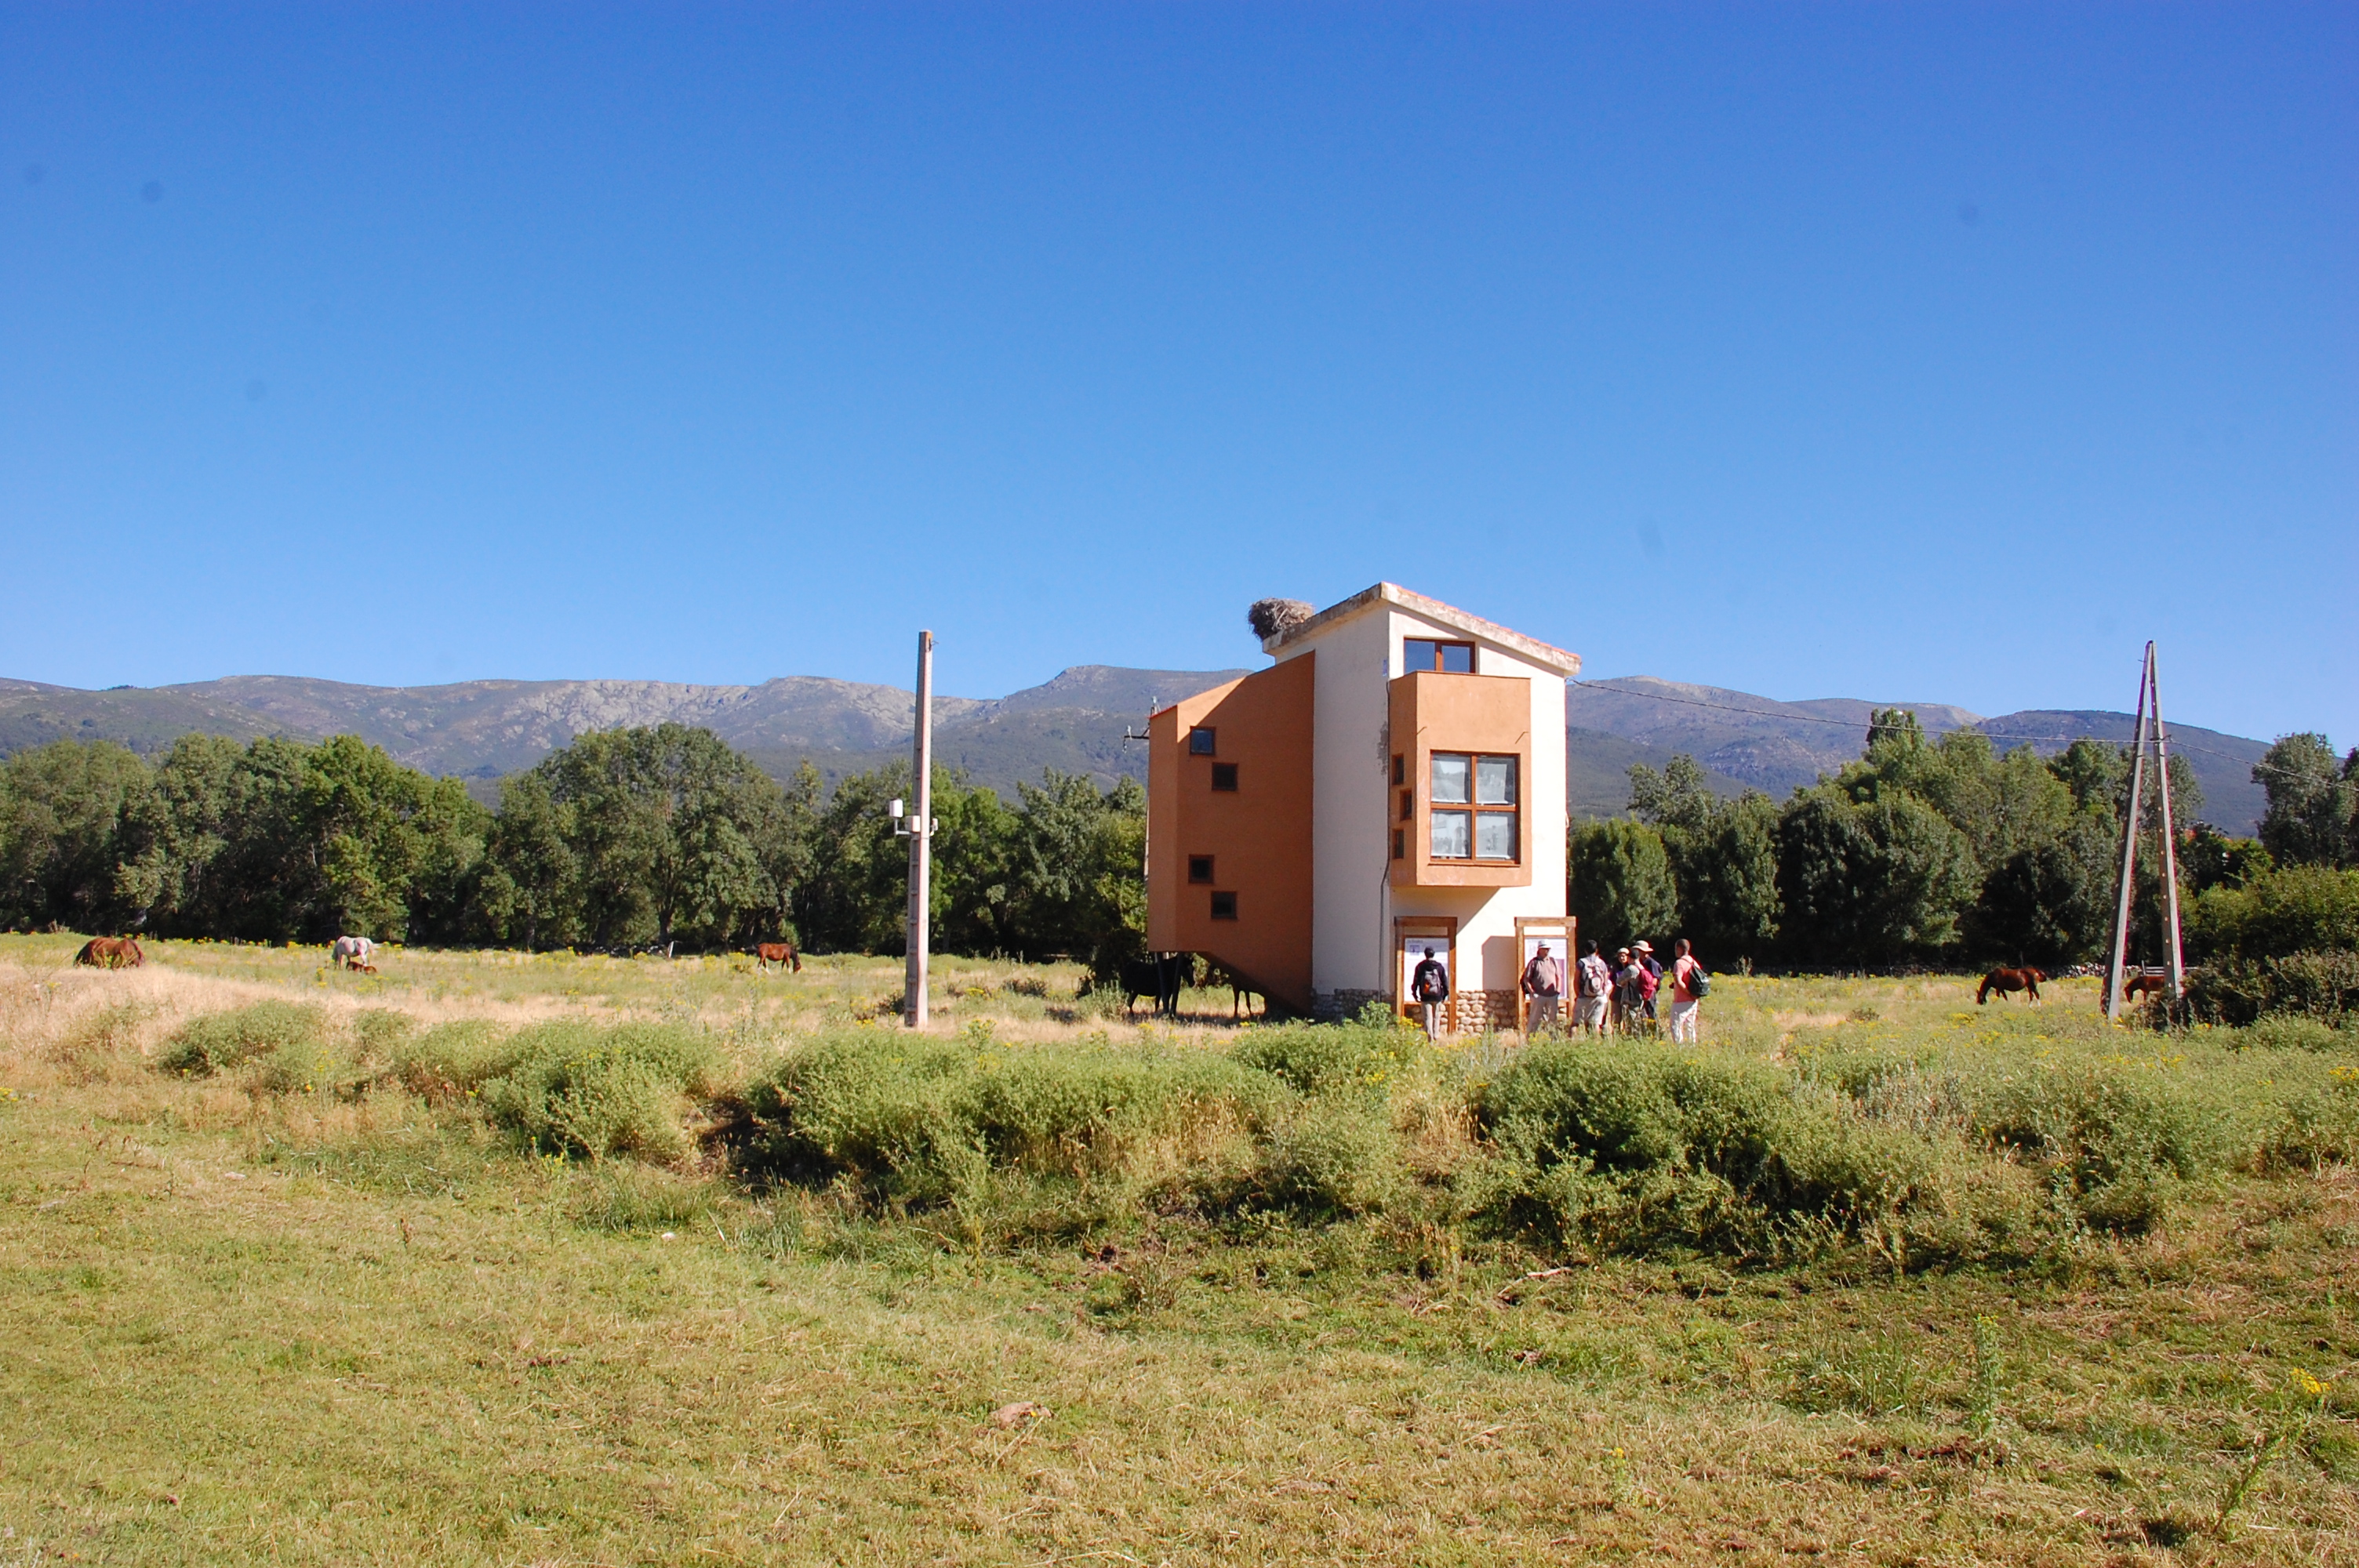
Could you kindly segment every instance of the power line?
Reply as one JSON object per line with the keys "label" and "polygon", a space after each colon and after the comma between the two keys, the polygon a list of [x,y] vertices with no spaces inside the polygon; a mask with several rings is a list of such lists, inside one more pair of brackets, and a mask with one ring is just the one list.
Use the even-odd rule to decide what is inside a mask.
{"label": "power line", "polygon": [[[1843,720],[1803,712],[1766,710],[1605,685],[1574,678],[1568,684],[1625,696],[1779,720],[1811,723],[1849,730],[1863,729],[1872,737],[1880,727],[1873,721]],[[2174,739],[2169,743],[2173,750],[2201,753],[2290,777],[2306,777],[2299,771],[2241,758],[2234,754]],[[2069,743],[2080,740],[2104,741],[2104,737],[2090,734],[2023,735],[2016,734],[1995,735],[1980,730],[1993,741]]]}

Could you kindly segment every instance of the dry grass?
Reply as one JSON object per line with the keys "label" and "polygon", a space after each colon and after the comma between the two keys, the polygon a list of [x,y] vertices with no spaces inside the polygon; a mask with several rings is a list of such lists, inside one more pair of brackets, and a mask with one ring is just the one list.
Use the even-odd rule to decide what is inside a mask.
{"label": "dry grass", "polygon": [[[1157,1220],[1103,1247],[976,1255],[810,1194],[757,1201],[695,1175],[535,1161],[401,1097],[268,1098],[152,1072],[146,1056],[187,1017],[264,997],[310,996],[341,1014],[389,1004],[421,1018],[649,1015],[702,1022],[748,1054],[898,990],[897,965],[853,960],[766,982],[725,967],[397,953],[375,980],[326,974],[312,953],[167,945],[141,972],[72,972],[45,939],[0,941],[0,1562],[874,1563],[1375,1562],[2331,1563],[2359,1552],[2359,1458],[2346,1377],[2359,1353],[2359,1186],[2346,1172],[2223,1184],[2152,1240],[2093,1245],[2038,1278],[1964,1274],[1894,1282],[1823,1269],[1733,1274],[1710,1262],[1571,1264],[1359,1225],[1212,1229]],[[1716,1027],[1763,1054],[1839,1020],[1972,1010],[1970,984],[1734,981],[1714,998]],[[1040,971],[945,964],[949,1028],[985,1016],[1005,1039],[1057,1039],[1125,1027],[1013,988]],[[2262,1474],[2227,1530],[2212,1530],[2216,1504],[2256,1440],[2287,1418],[2299,1371],[2332,1380],[2329,1412]],[[1447,1160],[1465,1133],[1430,1106],[1419,1141]],[[1233,1037],[1210,1022],[1179,1032],[1211,1045]]]}

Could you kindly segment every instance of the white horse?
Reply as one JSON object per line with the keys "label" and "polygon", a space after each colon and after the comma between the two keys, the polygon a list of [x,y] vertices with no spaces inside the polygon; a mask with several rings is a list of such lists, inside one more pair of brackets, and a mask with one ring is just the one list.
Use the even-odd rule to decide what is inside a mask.
{"label": "white horse", "polygon": [[373,965],[376,944],[365,936],[340,935],[331,946],[331,961],[335,967],[352,968]]}

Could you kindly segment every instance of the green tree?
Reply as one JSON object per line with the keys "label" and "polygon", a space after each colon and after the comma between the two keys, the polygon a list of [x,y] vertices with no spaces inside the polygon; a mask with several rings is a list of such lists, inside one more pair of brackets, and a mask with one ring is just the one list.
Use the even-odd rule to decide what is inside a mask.
{"label": "green tree", "polygon": [[1707,787],[1705,772],[1692,755],[1676,752],[1660,774],[1645,763],[1633,764],[1626,772],[1630,782],[1630,813],[1639,820],[1658,827],[1672,827],[1700,836],[1711,827],[1721,804]]}
{"label": "green tree", "polygon": [[1679,911],[1679,891],[1664,838],[1652,826],[1631,819],[1584,822],[1571,828],[1569,838],[1569,900],[1582,940],[1595,939],[1607,952],[1638,938],[1669,937]]}
{"label": "green tree", "polygon": [[266,940],[324,940],[345,932],[387,939],[456,935],[463,924],[489,816],[456,780],[429,779],[354,736],[335,737],[316,746],[269,737],[243,747],[221,738],[189,736],[175,743],[156,770],[153,790],[126,823],[115,879],[118,895],[149,908],[163,933]]}
{"label": "green tree", "polygon": [[113,742],[62,740],[16,753],[0,767],[0,926],[45,926],[53,922],[86,933],[120,928],[137,918],[138,906],[118,898],[115,877],[125,821],[141,810],[153,785],[148,768],[136,755]]}
{"label": "green tree", "polygon": [[1671,856],[1679,898],[1679,928],[1712,963],[1762,962],[1771,955],[1780,926],[1782,905],[1777,884],[1777,830],[1779,810],[1767,795],[1751,791],[1719,809],[1701,835],[1683,836]]}
{"label": "green tree", "polygon": [[574,945],[582,940],[581,869],[571,845],[571,807],[559,804],[545,775],[529,771],[502,780],[500,807],[488,835],[484,872],[476,885],[476,909],[490,937],[537,951]]}
{"label": "green tree", "polygon": [[1823,785],[1797,795],[1781,813],[1778,827],[1779,890],[1787,949],[1806,962],[1841,968],[1881,967],[1930,959],[1956,940],[1960,915],[1979,889],[1979,871],[1965,836],[1916,795],[1897,792],[1866,804],[1851,800],[1840,785]]}
{"label": "green tree", "polygon": [[1134,779],[1121,778],[1112,790],[1101,793],[1088,777],[1049,769],[1038,785],[1020,784],[1011,864],[1015,934],[1020,952],[1065,952],[1090,964],[1094,975],[1111,975],[1116,963],[1144,952],[1145,792]]}
{"label": "green tree", "polygon": [[1660,774],[1643,763],[1630,768],[1632,814],[1661,835],[1678,894],[1676,920],[1664,926],[1690,938],[1712,962],[1758,961],[1766,957],[1779,924],[1775,830],[1777,810],[1767,795],[1751,790],[1734,803],[1718,799],[1706,786],[1704,771],[1691,755],[1677,753]]}
{"label": "green tree", "polygon": [[780,895],[766,864],[763,845],[786,819],[787,806],[777,783],[707,729],[668,724],[584,734],[534,766],[554,806],[563,808],[561,836],[571,852],[581,932],[592,946],[609,947],[650,942],[667,948],[681,938],[719,946],[778,907]]}
{"label": "green tree", "polygon": [[2199,894],[2215,887],[2240,887],[2274,869],[2274,860],[2257,839],[2230,837],[2208,822],[2199,822],[2184,834],[2178,856],[2182,876],[2192,891]]}
{"label": "green tree", "polygon": [[2278,865],[2346,866],[2359,862],[2359,748],[2339,763],[2322,733],[2307,732],[2281,736],[2252,770],[2253,779],[2264,786],[2267,803],[2259,828],[2259,840]]}

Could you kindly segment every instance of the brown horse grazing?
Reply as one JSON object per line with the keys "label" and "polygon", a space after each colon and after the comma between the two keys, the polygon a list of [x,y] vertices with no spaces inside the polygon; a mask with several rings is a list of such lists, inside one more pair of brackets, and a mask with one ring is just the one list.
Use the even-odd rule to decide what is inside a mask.
{"label": "brown horse grazing", "polygon": [[95,937],[87,942],[78,953],[74,961],[77,965],[110,968],[140,967],[144,962],[144,955],[135,938]]}
{"label": "brown horse grazing", "polygon": [[1997,991],[2003,995],[2018,991],[2027,991],[2029,1000],[2035,1004],[2040,1001],[2038,983],[2049,978],[2038,968],[2027,966],[2020,968],[2001,968],[1993,970],[1984,978],[1977,990],[1977,1005],[1983,1005],[1991,992]]}
{"label": "brown horse grazing", "polygon": [[799,973],[802,967],[798,951],[793,944],[782,942],[772,944],[756,944],[755,950],[757,960],[757,969],[766,973],[769,966],[774,963]]}
{"label": "brown horse grazing", "polygon": [[2126,979],[2124,985],[2123,998],[2125,1002],[2143,995],[2162,996],[2169,991],[2168,975],[2146,973],[2142,971]]}

